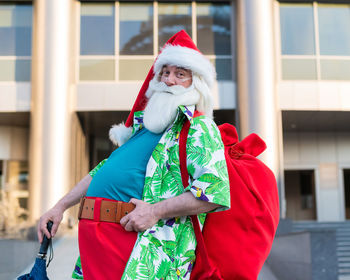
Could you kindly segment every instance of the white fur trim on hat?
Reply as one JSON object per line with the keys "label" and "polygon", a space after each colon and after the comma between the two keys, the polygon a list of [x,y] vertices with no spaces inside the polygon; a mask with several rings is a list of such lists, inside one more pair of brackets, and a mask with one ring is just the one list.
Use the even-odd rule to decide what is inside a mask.
{"label": "white fur trim on hat", "polygon": [[120,146],[124,144],[131,136],[132,132],[132,128],[130,127],[126,127],[123,123],[117,125],[113,125],[109,131],[109,137],[110,139],[115,145]]}
{"label": "white fur trim on hat", "polygon": [[171,65],[181,67],[188,69],[197,74],[203,77],[205,81],[211,89],[213,85],[216,77],[216,73],[214,68],[210,61],[198,51],[193,49],[181,46],[168,44],[164,47],[158,57],[154,65],[154,71],[156,75],[159,75],[164,65]]}

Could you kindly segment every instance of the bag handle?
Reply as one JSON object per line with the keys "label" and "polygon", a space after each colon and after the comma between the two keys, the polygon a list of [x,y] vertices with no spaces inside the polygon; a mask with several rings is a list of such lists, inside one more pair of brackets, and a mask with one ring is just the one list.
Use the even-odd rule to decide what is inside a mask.
{"label": "bag handle", "polygon": [[[182,129],[180,133],[179,142],[179,155],[180,167],[182,183],[185,189],[189,185],[188,180],[189,182],[189,176],[187,168],[187,158],[186,145],[190,126],[190,122],[187,118],[183,125]],[[197,260],[201,259],[203,266],[207,271],[214,271],[215,269],[212,265],[209,259],[208,253],[206,249],[202,232],[201,232],[198,220],[197,215],[192,215],[191,218],[193,225],[197,241],[196,256]],[[198,112],[197,117],[199,113]],[[196,110],[195,115],[196,115]]]}

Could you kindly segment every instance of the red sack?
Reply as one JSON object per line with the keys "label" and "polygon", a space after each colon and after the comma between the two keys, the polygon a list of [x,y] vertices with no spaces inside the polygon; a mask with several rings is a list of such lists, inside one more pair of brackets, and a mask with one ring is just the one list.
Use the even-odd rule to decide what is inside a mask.
{"label": "red sack", "polygon": [[[197,217],[192,217],[197,239],[196,260],[191,276],[192,280],[207,279],[244,280],[242,279],[256,280],[261,269],[271,249],[279,219],[279,204],[277,184],[274,175],[270,169],[256,157],[267,148],[264,142],[257,134],[251,134],[239,143],[235,127],[227,123],[218,127],[225,147],[225,154],[230,184],[231,208],[226,211],[217,212],[208,214],[205,223],[202,234],[199,228]],[[182,129],[180,139],[180,164],[183,182],[188,182],[188,174],[186,166],[186,142],[190,124],[187,120]]]}

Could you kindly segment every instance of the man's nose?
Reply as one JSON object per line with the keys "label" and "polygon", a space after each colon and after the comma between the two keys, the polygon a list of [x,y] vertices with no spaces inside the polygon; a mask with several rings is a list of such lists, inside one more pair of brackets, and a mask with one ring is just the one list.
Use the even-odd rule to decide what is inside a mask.
{"label": "man's nose", "polygon": [[167,86],[175,85],[176,84],[175,75],[175,74],[171,72],[168,76],[166,80],[166,82],[165,80]]}

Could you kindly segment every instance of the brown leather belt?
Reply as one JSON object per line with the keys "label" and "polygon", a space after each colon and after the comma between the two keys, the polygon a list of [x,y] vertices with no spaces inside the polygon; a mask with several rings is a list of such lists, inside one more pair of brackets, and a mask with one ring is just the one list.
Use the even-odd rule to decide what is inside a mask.
{"label": "brown leather belt", "polygon": [[84,197],[81,198],[79,211],[78,218],[81,219],[87,219],[97,221],[120,223],[120,219],[129,213],[135,208],[135,204],[118,201],[105,200],[102,198],[88,198]]}

